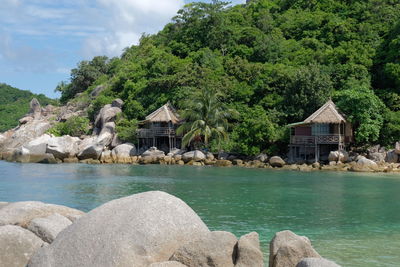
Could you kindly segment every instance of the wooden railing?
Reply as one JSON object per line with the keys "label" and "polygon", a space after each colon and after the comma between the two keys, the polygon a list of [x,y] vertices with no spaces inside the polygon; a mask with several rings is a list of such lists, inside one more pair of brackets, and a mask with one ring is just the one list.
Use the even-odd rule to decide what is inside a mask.
{"label": "wooden railing", "polygon": [[176,135],[175,129],[166,127],[153,127],[155,128],[147,129],[138,129],[137,133],[139,138],[151,138],[155,136],[172,136]]}
{"label": "wooden railing", "polygon": [[320,135],[316,136],[291,136],[290,144],[308,144],[310,145],[315,144],[335,144],[344,143],[345,137],[346,136],[340,135]]}

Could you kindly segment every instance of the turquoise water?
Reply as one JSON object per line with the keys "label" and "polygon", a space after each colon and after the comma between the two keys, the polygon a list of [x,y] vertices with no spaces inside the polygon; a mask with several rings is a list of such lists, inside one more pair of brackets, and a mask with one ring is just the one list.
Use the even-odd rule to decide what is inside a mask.
{"label": "turquoise water", "polygon": [[35,200],[64,205],[87,211],[113,199],[148,190],[162,190],[177,196],[182,199],[194,209],[212,230],[229,230],[238,236],[256,230],[260,235],[263,251],[267,255],[269,241],[275,232],[286,229],[308,236],[312,241],[314,246],[321,255],[345,266],[400,266],[400,175],[368,174],[322,172],[307,173],[258,169],[146,165],[148,166],[63,164],[57,165],[19,164],[0,162],[0,201],[14,201]]}

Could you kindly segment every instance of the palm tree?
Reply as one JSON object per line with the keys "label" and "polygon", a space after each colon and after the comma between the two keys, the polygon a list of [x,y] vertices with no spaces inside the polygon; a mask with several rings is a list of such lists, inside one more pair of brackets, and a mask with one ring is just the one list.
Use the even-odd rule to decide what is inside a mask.
{"label": "palm tree", "polygon": [[208,147],[210,140],[215,139],[220,147],[221,142],[228,139],[227,129],[228,125],[228,119],[232,111],[226,108],[226,106],[219,100],[220,94],[214,90],[208,89],[204,89],[194,94],[192,98],[184,102],[184,109],[182,116],[185,121],[177,130],[177,134],[185,134],[182,140],[183,147],[189,145],[194,141],[204,144],[205,147]]}

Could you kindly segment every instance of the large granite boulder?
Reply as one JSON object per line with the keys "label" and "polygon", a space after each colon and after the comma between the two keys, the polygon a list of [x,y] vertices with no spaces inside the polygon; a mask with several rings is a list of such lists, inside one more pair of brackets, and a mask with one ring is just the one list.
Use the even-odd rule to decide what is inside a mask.
{"label": "large granite boulder", "polygon": [[278,168],[282,167],[286,164],[285,161],[280,157],[278,156],[274,156],[270,158],[269,163],[272,167],[280,167]]}
{"label": "large granite boulder", "polygon": [[87,146],[81,151],[78,153],[77,157],[81,160],[90,159],[94,159],[96,160],[100,158],[102,151],[103,153],[104,146],[96,143],[94,143]]}
{"label": "large granite boulder", "polygon": [[50,135],[46,134],[43,135],[23,145],[23,147],[29,151],[28,153],[37,155],[46,153],[47,146],[49,142],[52,138]]}
{"label": "large granite boulder", "polygon": [[194,150],[196,151],[191,151],[187,152],[182,155],[182,159],[184,162],[195,161],[201,161],[206,159],[206,155],[203,152],[199,150]]}
{"label": "large granite boulder", "polygon": [[356,163],[349,169],[352,171],[358,171],[363,172],[363,171],[367,172],[376,170],[378,167],[377,163],[373,161],[362,156],[359,156]]}
{"label": "large granite boulder", "polygon": [[263,259],[263,255],[260,248],[259,236],[257,232],[253,232],[240,237],[237,246],[237,256],[235,267],[263,267],[264,265]]}
{"label": "large granite boulder", "polygon": [[225,267],[234,266],[235,254],[235,247],[237,243],[237,238],[232,233],[220,231],[215,231],[204,235],[197,239],[193,239],[179,248],[171,257],[170,260],[179,262],[189,267],[206,266],[223,266]]}
{"label": "large granite boulder", "polygon": [[94,127],[100,131],[104,127],[107,122],[115,122],[117,115],[122,112],[121,108],[116,106],[111,105],[113,104],[107,104],[109,105],[105,105],[99,112],[95,120]]}
{"label": "large granite boulder", "polygon": [[31,232],[19,226],[11,225],[4,226],[0,226],[0,266],[9,267],[25,267],[31,257],[44,243],[41,239]]}
{"label": "large granite boulder", "polygon": [[136,149],[134,145],[129,143],[128,143],[117,146],[113,149],[111,153],[112,159],[115,161],[113,162],[122,163],[130,163],[131,161],[131,157],[136,155]]}
{"label": "large granite boulder", "polygon": [[78,210],[63,206],[51,204],[46,204],[41,202],[35,201],[28,201],[24,202],[19,202],[11,203],[0,209],[0,226],[9,224],[14,225],[18,225],[23,227],[27,227],[32,220],[36,218],[46,217],[51,215],[57,213],[66,217],[72,221],[76,218],[83,215],[84,213]]}
{"label": "large granite boulder", "polygon": [[270,243],[269,267],[295,267],[300,260],[304,258],[312,257],[316,258],[320,258],[320,256],[313,248],[309,239],[303,236],[299,236],[292,232],[288,230],[276,233]]}
{"label": "large granite boulder", "polygon": [[123,100],[122,100],[118,98],[118,99],[113,100],[111,106],[114,107],[120,108],[122,109],[124,103]]}
{"label": "large granite boulder", "polygon": [[392,150],[388,151],[386,155],[385,162],[390,163],[395,163],[399,162],[399,155],[394,151],[396,150]]}
{"label": "large granite boulder", "polygon": [[152,191],[134,195],[111,201],[91,211],[60,233],[53,243],[43,248],[30,259],[29,267],[66,266],[117,266],[124,267],[147,266],[152,263],[167,261],[172,254],[182,245],[209,233],[208,228],[191,208],[181,200],[164,192]]}
{"label": "large granite boulder", "polygon": [[339,267],[341,266],[333,262],[323,258],[304,258],[295,266],[298,267]]}
{"label": "large granite boulder", "polygon": [[12,152],[11,156],[5,159],[8,161],[23,163],[45,163],[50,164],[57,163],[56,159],[55,158],[52,154],[47,153],[41,154],[31,154],[29,150],[23,147],[19,147],[21,148],[16,149]]}
{"label": "large granite boulder", "polygon": [[10,203],[7,202],[0,202],[0,209],[4,207]]}
{"label": "large granite boulder", "polygon": [[57,213],[43,218],[36,218],[31,221],[28,226],[28,229],[34,233],[38,236],[44,241],[48,243],[52,243],[59,233],[67,227],[72,224],[71,220],[70,220],[63,216]]}
{"label": "large granite boulder", "polygon": [[342,162],[344,163],[348,161],[349,159],[349,155],[346,151],[342,150],[340,151],[332,151],[329,153],[328,160],[331,162]]}
{"label": "large granite boulder", "polygon": [[48,140],[48,142],[46,152],[54,155],[54,157],[62,160],[66,158],[71,158],[76,156],[78,152],[78,148],[80,141],[80,139],[76,137],[72,137],[68,135],[60,137],[54,137]]}

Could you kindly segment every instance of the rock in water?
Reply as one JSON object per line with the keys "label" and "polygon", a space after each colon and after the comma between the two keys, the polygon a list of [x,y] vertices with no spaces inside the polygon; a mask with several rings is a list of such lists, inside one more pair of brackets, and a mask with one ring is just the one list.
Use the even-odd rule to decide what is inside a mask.
{"label": "rock in water", "polygon": [[339,267],[341,266],[331,261],[327,260],[323,258],[304,258],[295,266],[298,267]]}
{"label": "rock in water", "polygon": [[285,161],[280,157],[278,156],[274,156],[270,158],[269,162],[272,167],[279,167],[279,168],[284,166],[285,165]]}
{"label": "rock in water", "polygon": [[60,137],[54,137],[49,140],[48,141],[47,149],[46,152],[54,155],[54,157],[63,160],[66,158],[70,158],[75,157],[78,152],[78,145],[80,141],[80,139],[76,137],[72,137],[68,135]]}
{"label": "rock in water", "polygon": [[111,153],[112,159],[115,161],[113,162],[122,163],[127,163],[131,162],[131,157],[136,155],[136,149],[134,145],[132,144],[123,144],[114,148]]}
{"label": "rock in water", "polygon": [[28,228],[31,231],[41,238],[44,241],[51,244],[58,234],[67,227],[73,223],[65,217],[57,213],[44,218],[38,218],[34,219],[29,223]]}
{"label": "rock in water", "polygon": [[43,248],[32,257],[29,267],[66,266],[117,266],[124,267],[147,266],[152,263],[166,261],[182,245],[209,232],[208,228],[191,208],[181,200],[164,192],[150,191],[111,201],[91,211],[59,234],[53,243]]}
{"label": "rock in water", "polygon": [[270,243],[269,267],[295,267],[301,259],[310,257],[321,258],[319,254],[314,250],[309,239],[303,236],[299,236],[288,230],[276,233]]}
{"label": "rock in water", "polygon": [[19,226],[11,225],[4,226],[0,226],[0,266],[9,267],[22,267],[26,265],[31,257],[44,243],[41,239],[31,232]]}
{"label": "rock in water", "polygon": [[63,206],[50,204],[46,204],[41,202],[33,201],[28,201],[26,202],[19,202],[11,203],[0,209],[0,225],[19,225],[25,227],[29,224],[31,220],[42,217],[46,217],[53,214],[58,213],[66,217],[72,221],[76,216],[80,216],[84,214],[83,212],[78,210]]}
{"label": "rock in water", "polygon": [[249,267],[247,266],[256,267],[263,267],[264,265],[263,259],[263,255],[260,249],[259,234],[254,232],[241,236],[238,242],[237,254],[237,258],[236,262],[235,267]]}
{"label": "rock in water", "polygon": [[206,158],[206,156],[202,151],[198,150],[194,150],[196,151],[191,151],[187,152],[182,155],[182,159],[184,162],[188,162],[193,160],[194,161],[198,161],[205,160]]}
{"label": "rock in water", "polygon": [[237,238],[232,233],[220,231],[216,231],[202,236],[198,239],[192,239],[191,242],[185,244],[176,251],[172,256],[170,260],[179,262],[189,267],[206,266],[216,266],[233,267],[236,252],[235,247],[237,243]]}
{"label": "rock in water", "polygon": [[388,151],[386,155],[385,162],[390,163],[395,163],[399,162],[399,158],[398,154],[395,153],[395,150],[391,150],[389,151]]}

